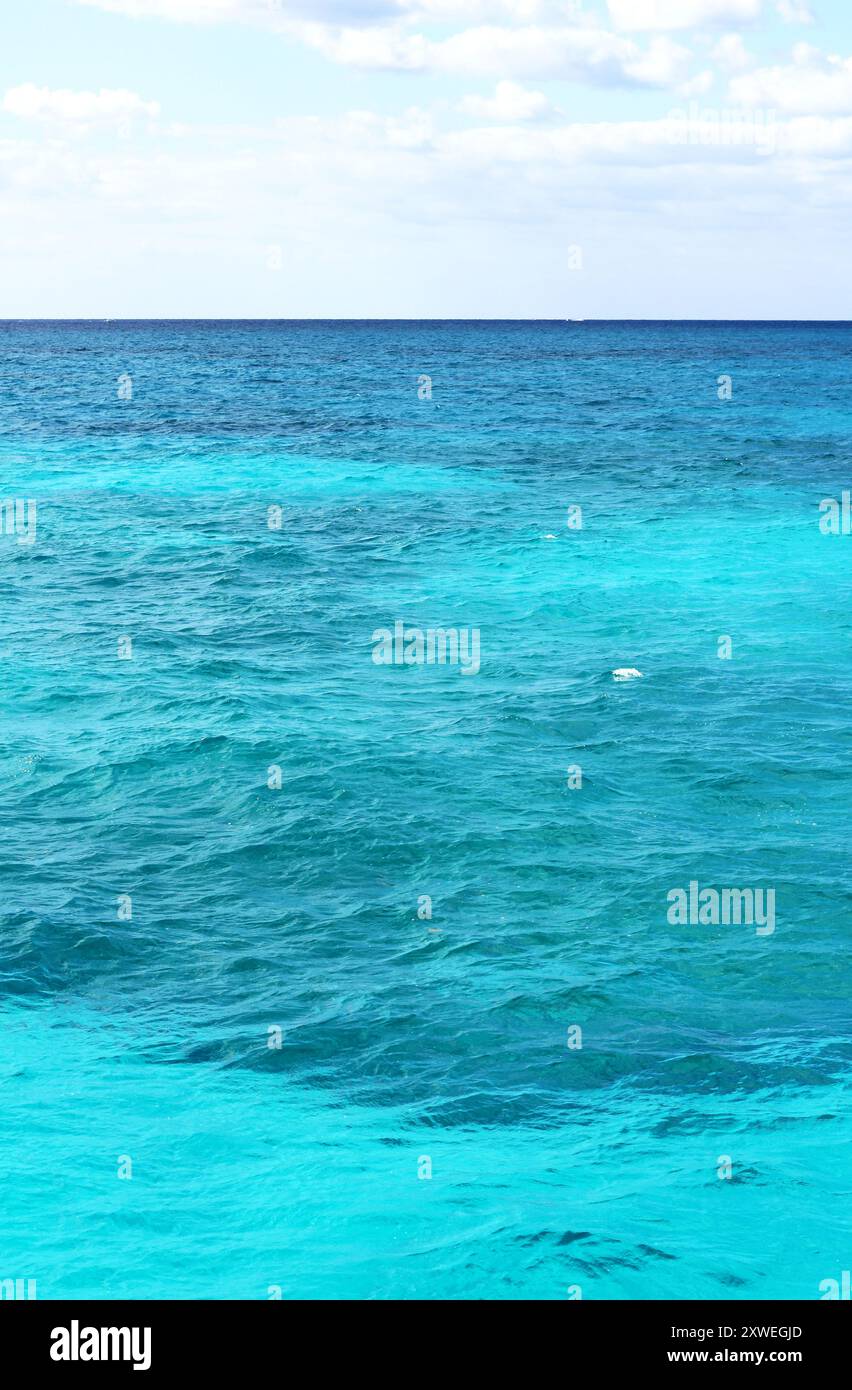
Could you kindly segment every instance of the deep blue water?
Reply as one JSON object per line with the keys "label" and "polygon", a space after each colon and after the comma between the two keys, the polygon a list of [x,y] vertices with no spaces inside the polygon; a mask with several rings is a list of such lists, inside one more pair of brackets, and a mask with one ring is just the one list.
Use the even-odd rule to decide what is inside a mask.
{"label": "deep blue water", "polygon": [[[0,497],[37,500],[35,541],[0,535],[0,685],[3,781],[0,892],[0,1278],[37,1278],[39,1297],[316,1298],[585,1298],[819,1298],[819,1283],[851,1267],[849,710],[852,699],[852,537],[821,534],[819,502],[851,486],[852,326],[839,323],[0,323]],[[482,667],[374,664],[372,635],[394,624],[480,629]],[[776,928],[670,923],[667,893],[689,885],[775,889]]]}

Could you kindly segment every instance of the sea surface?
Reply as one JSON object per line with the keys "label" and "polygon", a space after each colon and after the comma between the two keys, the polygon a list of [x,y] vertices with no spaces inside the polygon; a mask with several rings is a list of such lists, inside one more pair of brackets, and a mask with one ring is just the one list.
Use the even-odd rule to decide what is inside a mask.
{"label": "sea surface", "polygon": [[[0,497],[37,501],[36,535],[0,534],[0,1278],[37,1279],[38,1298],[319,1299],[811,1299],[852,1265],[850,854],[852,659],[852,536],[822,534],[819,502],[852,486],[852,326],[840,323],[206,322],[0,323]],[[669,892],[688,885],[774,889],[776,928],[670,922]],[[407,627],[479,629],[482,665],[375,664],[372,635],[400,620]]]}

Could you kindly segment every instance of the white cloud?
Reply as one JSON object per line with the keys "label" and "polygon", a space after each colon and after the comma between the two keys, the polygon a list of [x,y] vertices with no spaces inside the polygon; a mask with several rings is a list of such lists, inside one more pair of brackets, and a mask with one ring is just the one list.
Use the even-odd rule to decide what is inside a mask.
{"label": "white cloud", "polygon": [[400,0],[330,0],[77,0],[77,3],[109,12],[142,19],[162,19],[180,23],[207,23],[243,22],[274,26],[278,19],[315,17],[320,20],[332,22],[351,20],[368,22],[377,18],[393,18],[401,12]]}
{"label": "white cloud", "polygon": [[446,22],[482,23],[492,20],[509,20],[521,23],[535,22],[556,14],[563,19],[574,9],[581,10],[581,0],[572,5],[571,0],[560,3],[556,0],[397,0],[400,9],[409,14],[416,23],[431,20]]}
{"label": "white cloud", "polygon": [[776,8],[783,22],[790,24],[811,25],[816,21],[808,5],[804,0],[778,0]]}
{"label": "white cloud", "polygon": [[388,28],[338,30],[325,25],[299,25],[299,37],[337,63],[373,70],[428,71],[515,78],[548,77],[601,85],[669,86],[685,80],[691,53],[665,37],[657,37],[644,49],[632,40],[598,29],[525,26],[516,28],[485,26],[464,30],[438,41],[420,34],[409,35]]}
{"label": "white cloud", "polygon": [[[294,116],[257,125],[152,124],[144,140],[77,141],[78,131],[155,117],[158,107],[133,92],[57,92],[31,85],[2,94],[0,276],[7,313],[326,315],[554,314],[663,317],[702,312],[734,317],[834,313],[852,290],[844,237],[852,195],[852,81],[847,60],[806,48],[762,58],[755,72],[740,36],[762,12],[759,0],[608,0],[594,0],[335,0],[75,0],[124,19],[98,16],[104,33],[133,44],[134,23],[146,18],[212,26],[240,22],[291,41],[277,44],[282,84],[300,59],[297,42],[352,68],[402,72],[373,102],[370,81],[357,82],[364,104],[384,106],[392,90],[400,92],[397,115],[355,110],[342,117]],[[671,119],[629,120],[629,101],[593,103],[613,119],[566,121],[546,80],[673,91],[689,111]],[[738,114],[706,110],[711,66],[722,72]],[[805,23],[804,0],[767,0],[762,9],[779,33],[778,18]],[[565,246],[585,247],[584,274],[564,280]],[[407,71],[463,77],[463,84],[405,82]],[[811,284],[801,270],[802,247],[819,245]],[[282,247],[282,272],[269,275],[268,246]],[[195,104],[216,113],[215,93],[199,87]],[[251,108],[280,110],[274,89]],[[327,112],[328,91],[318,91],[308,108]],[[218,35],[224,72],[232,34]],[[582,92],[570,92],[570,110],[583,112]],[[783,222],[789,235],[775,239],[765,230]],[[80,70],[70,67],[63,80],[73,86]]]}
{"label": "white cloud", "polygon": [[584,0],[75,0],[80,4],[137,18],[166,19],[174,22],[197,23],[247,22],[275,27],[278,21],[305,20],[351,27],[408,19],[415,23],[485,23],[491,21],[530,23],[550,17],[564,21],[572,15],[581,16]]}
{"label": "white cloud", "polygon": [[682,77],[691,57],[689,50],[665,37],[656,37],[651,42],[648,49],[636,58],[623,61],[624,76],[638,83],[652,86],[665,87]]}
{"label": "white cloud", "polygon": [[[406,29],[433,24],[473,26],[501,23],[521,25],[550,24],[558,28],[573,22],[577,28],[599,28],[599,22],[584,10],[584,0],[75,0],[79,4],[137,18],[162,19],[182,23],[214,23],[240,22],[287,30],[295,24],[336,27],[341,34],[378,28]],[[762,0],[606,0],[615,28],[625,31],[665,31],[752,20],[759,14]],[[801,7],[803,0],[780,0]]]}
{"label": "white cloud", "polygon": [[158,18],[181,22],[219,22],[235,19],[244,19],[260,13],[265,8],[269,13],[269,7],[256,0],[77,0],[77,3],[107,11],[139,18]]}
{"label": "white cloud", "polygon": [[42,88],[30,83],[11,88],[5,94],[2,105],[4,111],[18,117],[71,125],[120,125],[136,117],[156,118],[160,112],[159,102],[146,102],[136,93],[122,89],[102,89],[98,92]]}
{"label": "white cloud", "polygon": [[531,91],[512,81],[497,82],[493,97],[488,98],[472,94],[464,98],[460,105],[462,111],[478,119],[508,124],[538,120],[552,111],[551,103],[543,93]]}
{"label": "white cloud", "polygon": [[[106,151],[55,139],[0,140],[0,175],[7,215],[0,223],[0,284],[10,314],[246,316],[621,316],[655,317],[832,314],[849,282],[843,235],[852,196],[852,118],[808,118],[779,122],[773,152],[760,153],[749,121],[730,126],[725,144],[714,121],[700,119],[679,142],[672,121],[530,122],[446,130],[427,112],[415,107],[391,118],[366,110],[333,119],[295,117],[260,127],[160,127],[156,146],[118,145]],[[830,292],[789,300],[796,255],[816,238],[832,271]],[[765,230],[782,217],[789,228],[789,261],[769,266],[779,242]],[[576,244],[587,250],[583,277],[564,277],[565,246]],[[281,247],[281,274],[268,272],[268,247]]]}
{"label": "white cloud", "polygon": [[733,72],[741,70],[748,67],[751,60],[740,35],[732,33],[722,37],[712,50],[712,56],[725,70]]}
{"label": "white cloud", "polygon": [[811,45],[799,44],[793,50],[793,64],[757,69],[732,79],[729,88],[731,98],[737,105],[770,108],[787,113],[819,115],[831,113],[852,112],[852,60],[833,55],[825,55]]}
{"label": "white cloud", "polygon": [[[597,85],[676,86],[687,79],[689,52],[662,34],[643,47],[626,35],[614,33],[582,9],[581,0],[76,0],[80,3],[138,17],[167,18],[175,21],[216,23],[230,20],[265,25],[302,42],[336,63],[366,71],[439,72],[509,78],[551,77]],[[758,0],[723,0],[728,9],[747,10]],[[712,0],[678,0],[678,4],[708,6]],[[636,0],[647,7],[651,0]]]}
{"label": "white cloud", "polygon": [[704,94],[713,86],[715,78],[712,70],[704,70],[693,78],[679,85],[677,89],[678,95],[690,97]]}
{"label": "white cloud", "polygon": [[695,28],[723,23],[746,22],[758,18],[761,8],[761,0],[607,0],[610,16],[616,28],[627,31],[672,30]]}
{"label": "white cloud", "polygon": [[[505,124],[441,131],[430,113],[414,106],[397,117],[357,110],[337,119],[286,118],[272,128],[172,127],[151,153],[119,146],[107,154],[79,155],[58,142],[0,141],[0,158],[14,182],[60,200],[65,185],[106,203],[141,210],[154,220],[180,212],[197,217],[205,227],[264,221],[271,206],[286,209],[284,227],[307,225],[337,205],[343,224],[351,210],[391,209],[418,220],[428,217],[428,203],[409,203],[413,188],[440,197],[440,217],[455,219],[485,215],[486,191],[510,168],[520,197],[524,187],[530,216],[574,200],[577,187],[563,178],[567,170],[583,168],[584,188],[610,201],[645,201],[644,178],[653,198],[676,198],[685,167],[698,167],[709,181],[705,197],[715,197],[712,179],[733,168],[749,168],[754,181],[786,198],[790,158],[815,160],[811,173],[828,197],[834,189],[834,160],[852,161],[852,118],[807,117],[776,122],[771,143],[763,137],[767,126],[739,116],[726,123],[672,112],[667,118],[641,121],[530,123],[518,97],[514,122],[506,114],[510,103],[503,92]],[[541,95],[518,89],[526,99]],[[490,123],[496,111],[481,112]],[[545,185],[553,195],[539,197]]]}
{"label": "white cloud", "polygon": [[[531,21],[556,8],[556,0],[75,0],[79,4],[135,18],[159,19],[180,23],[198,23],[209,24],[239,22],[276,28],[293,21],[311,21],[355,28],[411,18],[419,22],[432,19],[438,22],[504,20]],[[569,1],[560,7],[563,15],[572,7]]]}

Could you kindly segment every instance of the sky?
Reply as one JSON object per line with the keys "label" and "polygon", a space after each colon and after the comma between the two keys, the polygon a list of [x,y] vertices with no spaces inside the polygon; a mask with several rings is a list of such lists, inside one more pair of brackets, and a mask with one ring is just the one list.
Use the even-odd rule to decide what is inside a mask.
{"label": "sky", "polygon": [[852,319],[852,257],[848,252],[852,175],[852,4],[847,0],[28,0],[0,11],[0,318],[607,318]]}

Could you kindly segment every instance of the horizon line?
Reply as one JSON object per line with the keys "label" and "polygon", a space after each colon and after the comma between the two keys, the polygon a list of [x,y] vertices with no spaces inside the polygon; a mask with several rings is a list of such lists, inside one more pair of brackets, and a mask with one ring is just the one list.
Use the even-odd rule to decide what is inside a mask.
{"label": "horizon line", "polygon": [[702,317],[662,318],[626,317],[622,318],[508,317],[411,317],[407,316],[379,317],[346,316],[340,317],[322,316],[261,317],[237,315],[227,316],[125,316],[117,317],[66,315],[58,317],[42,316],[0,318],[0,326],[19,324],[131,324],[164,323],[207,324],[221,323],[266,324],[349,323],[354,324],[436,324],[440,323],[495,324],[515,323],[522,324],[728,324],[781,324],[822,325],[852,324],[852,318],[706,318]]}

